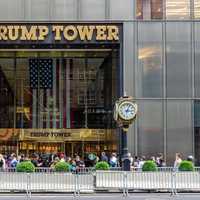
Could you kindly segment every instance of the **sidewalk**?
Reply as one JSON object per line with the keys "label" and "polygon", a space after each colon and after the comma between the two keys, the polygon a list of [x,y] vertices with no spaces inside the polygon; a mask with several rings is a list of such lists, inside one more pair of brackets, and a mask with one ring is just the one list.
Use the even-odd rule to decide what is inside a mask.
{"label": "sidewalk", "polygon": [[[126,198],[124,197],[120,194],[112,193],[109,194],[105,193],[101,193],[103,194],[88,195],[84,195],[84,194],[79,197],[76,197],[76,199],[85,200],[133,200],[131,199],[136,200],[199,200],[200,198],[200,193],[198,194],[189,194],[191,193],[176,195],[178,196],[170,196],[170,194],[165,194],[161,193],[157,194],[153,193],[148,194],[144,193],[135,194],[131,194],[127,197]],[[31,199],[34,200],[65,200],[71,200],[75,198],[71,195],[67,194],[46,194],[42,193],[40,194],[36,194],[32,195]],[[4,195],[0,195],[0,200],[21,200],[26,198],[26,196],[21,194],[14,195],[2,194]]]}

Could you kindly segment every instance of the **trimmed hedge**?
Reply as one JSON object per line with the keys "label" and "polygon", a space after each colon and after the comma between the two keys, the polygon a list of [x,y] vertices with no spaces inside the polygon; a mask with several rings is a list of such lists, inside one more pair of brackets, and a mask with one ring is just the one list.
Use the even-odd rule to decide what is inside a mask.
{"label": "trimmed hedge", "polygon": [[150,160],[147,161],[143,164],[142,171],[157,171],[157,166],[155,162]]}
{"label": "trimmed hedge", "polygon": [[194,171],[194,166],[192,162],[191,161],[187,161],[185,160],[181,162],[178,169],[180,170],[178,171]]}
{"label": "trimmed hedge", "polygon": [[110,168],[108,163],[104,161],[99,161],[101,162],[97,162],[95,166],[95,169],[98,170],[109,170],[109,168]]}
{"label": "trimmed hedge", "polygon": [[67,162],[63,162],[61,161],[57,163],[56,163],[55,167],[55,171],[58,172],[66,172],[70,171],[70,166]]}
{"label": "trimmed hedge", "polygon": [[28,173],[35,172],[35,166],[29,161],[25,161],[18,163],[16,167],[16,171],[19,172],[27,172]]}

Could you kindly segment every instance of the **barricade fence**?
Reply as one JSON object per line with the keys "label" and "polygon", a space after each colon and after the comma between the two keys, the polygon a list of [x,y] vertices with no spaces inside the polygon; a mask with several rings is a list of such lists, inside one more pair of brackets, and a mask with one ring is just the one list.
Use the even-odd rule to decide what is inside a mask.
{"label": "barricade fence", "polygon": [[30,196],[32,192],[67,192],[75,194],[73,195],[78,195],[81,193],[92,193],[99,190],[114,191],[121,191],[123,195],[127,195],[131,191],[136,191],[140,190],[151,191],[149,190],[158,191],[164,191],[172,193],[170,194],[175,194],[180,191],[200,191],[200,168],[195,168],[195,170],[190,172],[184,172],[178,171],[171,169],[164,169],[154,172],[144,172],[138,169],[131,171],[122,171],[116,170],[110,171],[96,171],[92,170],[84,171],[80,171],[77,173],[67,172],[63,173],[59,173],[50,171],[29,173],[16,172],[12,171],[7,172],[0,172],[0,191],[15,191],[26,192],[27,195]]}

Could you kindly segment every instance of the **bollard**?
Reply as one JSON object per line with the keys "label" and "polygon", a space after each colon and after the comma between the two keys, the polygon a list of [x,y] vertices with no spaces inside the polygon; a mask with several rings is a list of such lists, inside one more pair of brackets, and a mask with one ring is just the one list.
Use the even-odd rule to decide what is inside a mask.
{"label": "bollard", "polygon": [[74,174],[75,178],[75,188],[74,195],[75,197],[79,197],[80,195],[79,181],[79,174],[77,173]]}
{"label": "bollard", "polygon": [[26,174],[27,178],[27,188],[26,193],[27,199],[31,199],[31,178],[30,173],[28,173]]}
{"label": "bollard", "polygon": [[176,184],[176,171],[172,171],[171,174],[171,182],[172,180],[171,187],[171,195],[177,195]]}
{"label": "bollard", "polygon": [[125,170],[123,173],[123,196],[126,197],[128,196],[128,192],[127,181],[127,173]]}

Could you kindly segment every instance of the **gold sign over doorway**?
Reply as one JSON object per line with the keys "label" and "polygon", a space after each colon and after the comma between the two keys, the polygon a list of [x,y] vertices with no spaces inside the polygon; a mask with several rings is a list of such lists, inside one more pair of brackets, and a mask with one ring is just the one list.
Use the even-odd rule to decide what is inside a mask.
{"label": "gold sign over doorway", "polygon": [[47,39],[48,35],[53,35],[53,40],[55,41],[59,41],[63,39],[67,41],[72,41],[76,40],[85,41],[90,41],[93,39],[97,41],[118,41],[119,39],[119,27],[115,25],[44,25],[40,24],[42,25],[0,25],[0,42],[3,41],[38,41],[44,41]]}
{"label": "gold sign over doorway", "polygon": [[81,140],[88,141],[104,141],[108,138],[110,139],[114,137],[114,129],[66,129],[19,129],[19,140],[22,141],[27,140],[31,141],[50,142],[54,142],[73,141],[83,141]]}

